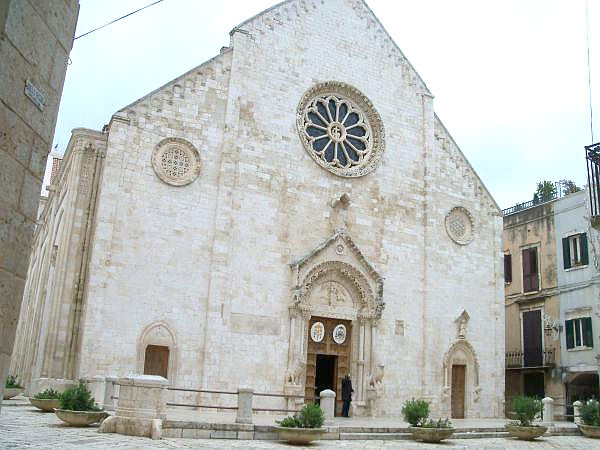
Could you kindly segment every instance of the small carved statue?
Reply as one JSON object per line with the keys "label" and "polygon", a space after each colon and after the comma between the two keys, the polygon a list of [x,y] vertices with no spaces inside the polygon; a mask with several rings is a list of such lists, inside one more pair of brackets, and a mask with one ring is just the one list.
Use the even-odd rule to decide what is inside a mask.
{"label": "small carved statue", "polygon": [[286,383],[294,385],[301,385],[303,381],[305,372],[306,364],[301,361],[296,361],[293,369],[289,371],[286,377]]}
{"label": "small carved statue", "polygon": [[377,389],[382,386],[382,382],[384,374],[384,365],[382,364],[378,364],[380,365],[377,365],[373,373],[369,374],[368,381],[369,387],[371,387]]}

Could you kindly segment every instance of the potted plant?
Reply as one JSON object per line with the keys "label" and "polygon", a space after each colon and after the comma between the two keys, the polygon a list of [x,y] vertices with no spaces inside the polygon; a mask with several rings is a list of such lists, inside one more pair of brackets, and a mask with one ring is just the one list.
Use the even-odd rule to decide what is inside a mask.
{"label": "potted plant", "polygon": [[292,416],[289,416],[280,421],[277,421],[278,426],[274,427],[278,432],[281,439],[293,444],[307,444],[321,437],[325,430],[322,426],[324,422],[324,415],[319,405],[310,403],[304,406],[299,412]]}
{"label": "potted plant", "polygon": [[409,429],[412,435],[415,439],[430,443],[437,443],[451,436],[455,431],[449,419],[440,419],[436,421],[429,419],[429,403],[424,400],[418,400],[412,399],[405,402],[402,409],[402,413],[406,421],[411,425]]}
{"label": "potted plant", "polygon": [[593,438],[600,438],[600,402],[596,400],[589,400],[584,403],[580,410],[580,416],[583,423],[578,425],[583,435]]}
{"label": "potted plant", "polygon": [[535,418],[541,415],[542,407],[542,402],[538,399],[534,397],[522,396],[518,396],[513,399],[512,404],[513,413],[517,420],[509,422],[506,426],[507,430],[512,436],[522,440],[532,440],[541,436],[547,431],[547,427],[539,425],[532,425]]}
{"label": "potted plant", "polygon": [[86,426],[101,422],[109,415],[95,406],[95,402],[90,392],[81,380],[78,386],[68,389],[60,395],[60,407],[54,410],[55,414],[62,420],[67,423],[74,426]]}
{"label": "potted plant", "polygon": [[17,381],[16,377],[12,375],[9,375],[6,380],[4,392],[3,397],[4,400],[10,399],[14,397],[23,393],[24,389]]}
{"label": "potted plant", "polygon": [[61,394],[57,391],[53,389],[49,388],[42,392],[37,393],[34,397],[30,398],[30,402],[32,405],[45,412],[52,412],[56,409],[61,407],[60,402],[60,398]]}

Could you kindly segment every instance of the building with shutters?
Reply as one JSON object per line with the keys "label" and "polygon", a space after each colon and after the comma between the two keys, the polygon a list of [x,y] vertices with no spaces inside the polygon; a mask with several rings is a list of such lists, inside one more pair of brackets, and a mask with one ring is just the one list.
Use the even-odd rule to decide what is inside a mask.
{"label": "building with shutters", "polygon": [[600,330],[600,274],[598,270],[600,243],[597,229],[591,226],[589,218],[589,193],[587,189],[564,197],[555,203],[556,240],[558,251],[558,262],[557,279],[560,298],[561,354],[562,379],[564,384],[566,403],[570,405],[577,400],[584,400],[592,397],[599,398],[599,381],[598,372],[599,368]]}
{"label": "building with shutters", "polygon": [[553,397],[565,414],[572,414],[571,404],[575,401],[598,396],[598,356],[600,324],[598,320],[600,292],[600,275],[598,271],[598,231],[590,225],[587,189],[539,204],[527,203],[504,211],[504,250],[506,309],[506,393],[508,409],[512,397],[520,394]]}
{"label": "building with shutters", "polygon": [[510,411],[512,398],[518,395],[551,396],[558,402],[565,400],[560,372],[560,341],[557,335],[548,330],[546,325],[550,323],[558,323],[560,316],[560,304],[558,292],[556,236],[554,210],[556,199],[546,202],[535,204],[531,203],[516,211],[512,208],[504,211],[503,249],[504,256],[506,340],[506,410]]}
{"label": "building with shutters", "polygon": [[[12,369],[32,391],[59,379],[138,373],[160,374],[176,386],[229,390],[251,385],[256,391],[313,397],[325,387],[340,392],[342,378],[349,372],[354,389],[352,415],[401,415],[402,402],[415,396],[429,400],[437,417],[499,417],[504,409],[504,318],[501,254],[502,219],[498,207],[434,111],[433,95],[367,5],[362,0],[287,0],[232,29],[230,45],[217,56],[116,112],[102,131],[75,129],[36,232]],[[285,398],[275,398],[269,408],[288,408]],[[337,414],[343,404],[338,394]]]}

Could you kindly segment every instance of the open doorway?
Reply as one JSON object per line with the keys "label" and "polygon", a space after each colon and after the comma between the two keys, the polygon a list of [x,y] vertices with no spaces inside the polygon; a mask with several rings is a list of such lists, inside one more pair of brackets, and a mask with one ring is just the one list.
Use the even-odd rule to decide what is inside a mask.
{"label": "open doorway", "polygon": [[316,354],[315,387],[315,397],[319,398],[319,395],[321,391],[328,389],[336,391],[335,382],[336,380],[337,356],[334,355]]}

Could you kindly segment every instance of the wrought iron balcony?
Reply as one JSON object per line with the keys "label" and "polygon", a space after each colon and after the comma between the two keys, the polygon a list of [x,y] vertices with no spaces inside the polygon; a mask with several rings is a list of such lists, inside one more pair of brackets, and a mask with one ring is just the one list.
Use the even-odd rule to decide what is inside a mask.
{"label": "wrought iron balcony", "polygon": [[600,218],[600,142],[593,144],[585,147],[587,168],[590,206],[590,212],[593,225],[597,225]]}
{"label": "wrought iron balcony", "polygon": [[505,355],[505,364],[507,370],[514,370],[530,368],[547,368],[554,367],[555,363],[555,350],[552,348],[547,348],[540,352],[507,351]]}

